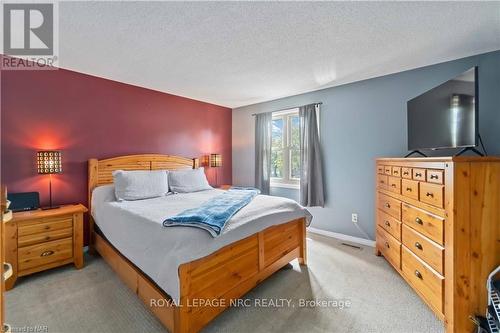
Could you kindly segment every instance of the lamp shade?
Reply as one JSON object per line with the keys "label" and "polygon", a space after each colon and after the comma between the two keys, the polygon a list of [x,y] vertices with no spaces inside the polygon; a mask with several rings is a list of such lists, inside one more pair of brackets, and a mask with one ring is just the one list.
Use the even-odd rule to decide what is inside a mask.
{"label": "lamp shade", "polygon": [[210,166],[213,167],[221,167],[222,165],[222,159],[221,154],[211,154],[210,157]]}
{"label": "lamp shade", "polygon": [[56,151],[53,150],[49,151],[37,151],[37,170],[39,174],[54,174],[62,172],[62,164],[61,151]]}

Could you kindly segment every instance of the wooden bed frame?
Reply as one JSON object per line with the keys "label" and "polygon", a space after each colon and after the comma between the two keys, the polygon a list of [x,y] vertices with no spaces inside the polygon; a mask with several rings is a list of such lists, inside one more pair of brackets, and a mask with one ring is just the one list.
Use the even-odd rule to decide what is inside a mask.
{"label": "wooden bed frame", "polygon": [[[197,332],[224,310],[265,279],[294,259],[298,258],[300,264],[306,265],[305,219],[301,218],[276,226],[270,227],[262,231],[228,245],[205,257],[179,266],[178,272],[180,281],[180,298],[177,305],[173,303],[170,297],[153,282],[146,275],[94,230],[94,221],[90,216],[90,253],[97,251],[120,277],[152,311],[169,331],[174,333]],[[166,169],[171,170],[197,168],[198,160],[181,157],[156,154],[123,156],[101,160],[89,159],[89,175],[88,190],[90,207],[93,188],[101,185],[113,183],[112,170],[151,170]]]}

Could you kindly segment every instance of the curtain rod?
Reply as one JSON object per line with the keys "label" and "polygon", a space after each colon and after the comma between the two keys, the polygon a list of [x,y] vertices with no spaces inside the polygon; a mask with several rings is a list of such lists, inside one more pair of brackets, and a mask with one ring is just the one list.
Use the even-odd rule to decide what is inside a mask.
{"label": "curtain rod", "polygon": [[[283,109],[272,111],[271,112],[271,113],[283,111],[292,109],[297,108],[299,108],[305,105],[299,105],[301,106],[296,106],[288,107]],[[316,102],[318,103],[310,103],[313,104],[317,105],[321,105],[324,103],[320,102]],[[254,113],[254,114],[251,115],[253,116],[258,115],[256,114],[258,113]],[[310,104],[305,104],[308,105]]]}

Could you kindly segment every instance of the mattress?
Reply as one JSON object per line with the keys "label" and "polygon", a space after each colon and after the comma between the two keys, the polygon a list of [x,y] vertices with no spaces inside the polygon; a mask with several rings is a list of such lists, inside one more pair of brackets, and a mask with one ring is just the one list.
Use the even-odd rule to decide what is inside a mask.
{"label": "mattress", "polygon": [[226,225],[220,236],[214,238],[205,230],[186,226],[172,227],[163,227],[162,223],[166,218],[198,206],[223,192],[223,190],[215,189],[191,193],[180,193],[152,199],[116,202],[113,185],[105,185],[94,189],[92,197],[92,215],[101,232],[116,249],[146,274],[178,304],[180,293],[178,270],[180,265],[206,256],[229,244],[249,236],[274,225],[278,225],[297,218],[306,217],[307,221],[311,221],[311,214],[293,200],[272,196],[260,195],[234,215]]}

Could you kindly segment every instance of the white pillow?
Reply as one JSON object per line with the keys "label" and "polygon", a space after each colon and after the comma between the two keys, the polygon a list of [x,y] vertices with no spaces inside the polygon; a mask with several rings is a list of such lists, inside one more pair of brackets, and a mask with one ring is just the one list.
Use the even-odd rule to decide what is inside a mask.
{"label": "white pillow", "polygon": [[168,192],[168,170],[140,171],[129,171],[117,170],[112,173],[114,180],[116,198],[118,201],[129,200],[137,200],[157,197],[166,195]]}
{"label": "white pillow", "polygon": [[169,184],[171,192],[185,193],[213,189],[209,184],[205,175],[203,167],[196,169],[182,170],[170,171],[168,177],[169,175]]}

